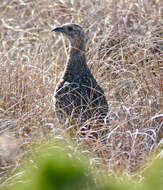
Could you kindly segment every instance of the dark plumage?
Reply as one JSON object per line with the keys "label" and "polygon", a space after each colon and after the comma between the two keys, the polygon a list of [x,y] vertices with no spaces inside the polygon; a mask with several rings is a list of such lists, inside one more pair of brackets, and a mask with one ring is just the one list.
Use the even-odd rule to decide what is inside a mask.
{"label": "dark plumage", "polygon": [[83,30],[79,25],[73,24],[65,24],[64,26],[58,27],[52,30],[58,33],[62,33],[68,37],[70,44],[70,51],[68,59],[63,76],[63,77],[57,86],[55,92],[54,97],[55,107],[55,111],[59,120],[62,122],[65,122],[67,118],[70,122],[74,119],[78,121],[86,121],[90,119],[103,121],[108,111],[108,106],[107,101],[105,97],[104,92],[100,86],[97,83],[95,79],[91,73],[87,65],[85,55],[85,38]]}

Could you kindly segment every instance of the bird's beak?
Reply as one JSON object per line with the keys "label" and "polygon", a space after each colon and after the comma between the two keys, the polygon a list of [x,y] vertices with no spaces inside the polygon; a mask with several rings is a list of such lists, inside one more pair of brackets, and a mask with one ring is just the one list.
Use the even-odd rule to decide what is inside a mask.
{"label": "bird's beak", "polygon": [[52,30],[52,31],[57,32],[64,32],[63,27],[57,27]]}

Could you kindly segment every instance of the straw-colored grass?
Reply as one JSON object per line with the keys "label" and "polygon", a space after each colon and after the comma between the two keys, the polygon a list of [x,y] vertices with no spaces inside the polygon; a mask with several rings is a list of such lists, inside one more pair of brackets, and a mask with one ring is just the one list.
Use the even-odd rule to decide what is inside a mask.
{"label": "straw-colored grass", "polygon": [[[70,137],[75,141],[77,148],[92,155],[90,159],[94,160],[94,164],[99,164],[98,159],[102,160],[106,167],[117,174],[122,171],[127,173],[132,172],[133,176],[139,175],[138,170],[143,163],[145,157],[152,154],[158,150],[161,146],[163,134],[163,102],[162,98],[163,87],[162,83],[163,75],[163,5],[161,5],[161,0],[154,1],[105,0],[100,1],[96,0],[87,1],[83,0],[79,1],[73,0],[18,0],[1,0],[0,7],[0,132],[1,134],[0,139],[1,143],[0,147],[1,175],[5,173],[12,174],[19,165],[19,161],[27,154],[33,143],[37,138],[37,143],[48,140],[49,136],[52,137],[57,134],[61,137],[69,136],[70,132],[57,122],[53,109],[52,97],[56,84],[62,75],[67,56],[67,41],[60,37],[56,36],[50,30],[56,26],[69,22],[80,24],[83,27],[86,34],[87,41],[86,54],[88,64],[95,78],[105,91],[109,106],[109,110],[106,123],[99,129],[97,129],[93,124],[91,130],[105,130],[108,131],[103,139],[92,140],[88,135],[81,137],[81,130],[74,134]],[[9,147],[7,143],[14,145]],[[12,154],[13,150],[18,154]],[[3,144],[8,148],[1,147]],[[7,149],[8,153],[3,156]]]}

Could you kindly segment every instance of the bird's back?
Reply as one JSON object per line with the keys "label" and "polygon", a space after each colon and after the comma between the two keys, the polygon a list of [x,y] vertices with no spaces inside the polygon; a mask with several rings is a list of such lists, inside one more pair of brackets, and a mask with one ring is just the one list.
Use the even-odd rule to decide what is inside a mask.
{"label": "bird's back", "polygon": [[56,113],[58,109],[58,114],[62,114],[60,112],[64,113],[65,117],[74,117],[81,120],[87,120],[91,118],[94,119],[103,119],[107,114],[108,109],[108,105],[105,97],[104,92],[101,87],[100,87],[91,73],[86,63],[85,55],[82,53],[78,52],[70,58],[67,64],[62,81],[58,86],[55,93],[55,107]]}

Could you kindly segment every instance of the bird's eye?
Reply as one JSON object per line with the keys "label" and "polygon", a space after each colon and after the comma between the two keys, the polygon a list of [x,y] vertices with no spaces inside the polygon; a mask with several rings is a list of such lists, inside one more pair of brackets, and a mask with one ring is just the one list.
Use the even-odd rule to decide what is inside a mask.
{"label": "bird's eye", "polygon": [[72,26],[68,26],[68,30],[71,31],[73,30],[73,27]]}

